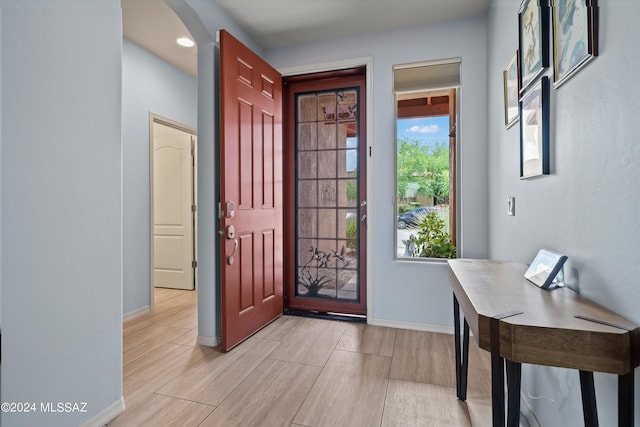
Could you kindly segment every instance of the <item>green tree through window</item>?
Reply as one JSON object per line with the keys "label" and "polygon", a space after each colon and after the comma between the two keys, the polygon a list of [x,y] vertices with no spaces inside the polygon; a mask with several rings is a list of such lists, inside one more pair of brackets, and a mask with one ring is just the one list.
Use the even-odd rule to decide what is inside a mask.
{"label": "green tree through window", "polygon": [[412,198],[417,195],[433,197],[435,204],[448,203],[449,193],[449,151],[448,144],[440,142],[430,145],[418,140],[409,140],[402,138],[398,141],[397,171],[398,189],[398,199]]}

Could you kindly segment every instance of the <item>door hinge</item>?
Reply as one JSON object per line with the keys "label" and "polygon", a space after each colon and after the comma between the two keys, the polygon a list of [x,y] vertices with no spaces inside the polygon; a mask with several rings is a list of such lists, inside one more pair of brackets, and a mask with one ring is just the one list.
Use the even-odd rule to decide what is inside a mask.
{"label": "door hinge", "polygon": [[223,218],[223,214],[222,205],[220,201],[218,204],[218,219],[222,219]]}
{"label": "door hinge", "polygon": [[373,147],[369,146],[369,155],[371,158],[372,154],[372,148]]}
{"label": "door hinge", "polygon": [[195,261],[192,261],[192,268],[197,268],[197,261],[193,260]]}
{"label": "door hinge", "polygon": [[197,209],[196,205],[194,205],[196,204],[192,205],[191,210],[193,213],[196,213]]}

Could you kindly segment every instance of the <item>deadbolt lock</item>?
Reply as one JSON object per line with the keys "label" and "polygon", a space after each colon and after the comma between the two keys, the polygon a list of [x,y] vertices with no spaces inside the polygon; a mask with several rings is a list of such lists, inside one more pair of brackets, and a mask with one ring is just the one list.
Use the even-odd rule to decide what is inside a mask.
{"label": "deadbolt lock", "polygon": [[225,213],[227,218],[233,218],[235,213],[235,207],[233,202],[229,201],[230,202],[226,202],[226,211]]}
{"label": "deadbolt lock", "polygon": [[226,230],[226,238],[230,240],[235,238],[235,227],[232,225],[227,225]]}

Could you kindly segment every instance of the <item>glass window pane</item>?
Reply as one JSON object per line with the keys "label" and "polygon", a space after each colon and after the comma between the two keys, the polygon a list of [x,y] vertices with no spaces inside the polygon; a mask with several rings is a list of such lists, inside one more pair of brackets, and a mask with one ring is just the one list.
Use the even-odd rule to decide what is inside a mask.
{"label": "glass window pane", "polygon": [[298,207],[318,207],[317,188],[317,181],[313,180],[300,180],[298,183]]}
{"label": "glass window pane", "polygon": [[299,179],[317,179],[317,152],[313,152],[299,152],[298,155],[298,167],[297,167]]}
{"label": "glass window pane", "polygon": [[317,232],[317,211],[314,209],[298,209],[298,235],[302,238],[317,237],[318,233]]}
{"label": "glass window pane", "polygon": [[333,151],[318,151],[318,159],[319,171],[318,178],[336,178],[336,152],[332,150]]}
{"label": "glass window pane", "polygon": [[318,241],[315,239],[298,239],[298,265],[303,266],[310,262],[313,256],[313,248],[318,248]]}
{"label": "glass window pane", "polygon": [[358,197],[357,180],[353,179],[342,179],[338,181],[339,190],[338,191],[338,206],[343,207],[354,207],[358,205]]}
{"label": "glass window pane", "polygon": [[358,290],[359,292],[358,283],[358,275],[357,270],[341,270],[338,279],[338,298],[342,299],[351,300],[359,300]]}
{"label": "glass window pane", "polygon": [[337,238],[336,221],[336,213],[335,209],[318,209],[318,236],[322,238]]}
{"label": "glass window pane", "polygon": [[338,269],[337,274],[338,297],[342,299],[359,300],[358,289],[358,266],[357,251],[353,247],[354,241],[338,241],[339,250],[335,254],[337,260],[336,265]]}
{"label": "glass window pane", "polygon": [[329,121],[337,119],[336,114],[336,97],[335,93],[326,93],[318,95],[318,121]]}
{"label": "glass window pane", "polygon": [[319,239],[318,242],[318,250],[320,251],[320,255],[324,256],[328,254],[333,254],[336,250],[336,240],[332,239]]}
{"label": "glass window pane", "polygon": [[357,114],[357,91],[341,91],[337,93],[338,111],[338,115],[337,119],[355,119]]}
{"label": "glass window pane", "polygon": [[[338,209],[337,216],[338,238],[345,239],[356,239],[357,237],[356,233],[357,229],[358,214],[356,209]],[[351,229],[348,227],[351,223]]]}
{"label": "glass window pane", "polygon": [[348,150],[338,150],[338,177],[343,178],[355,177],[357,174],[358,154],[358,150],[354,149],[350,149]]}
{"label": "glass window pane", "polygon": [[338,126],[338,148],[358,148],[357,127],[357,122],[353,121],[348,121],[346,122],[340,122]]}
{"label": "glass window pane", "polygon": [[297,145],[299,151],[309,150],[313,150],[317,149],[317,127],[316,123],[305,123],[298,125],[298,140]]}
{"label": "glass window pane", "polygon": [[306,95],[298,97],[298,122],[312,122],[316,120],[317,114],[317,99],[316,95]]}
{"label": "glass window pane", "polygon": [[326,122],[318,124],[318,149],[336,149],[336,122]]}
{"label": "glass window pane", "polygon": [[320,193],[319,202],[319,206],[324,207],[336,207],[337,195],[336,184],[336,180],[318,180]]}
{"label": "glass window pane", "polygon": [[[456,89],[445,89],[408,93],[396,94],[397,104],[396,131],[396,180],[397,208],[395,224],[396,232],[396,252],[398,257],[447,258],[455,251],[455,238],[452,232],[451,218],[455,218],[455,200],[450,200],[449,193],[453,183],[451,178],[455,171],[451,170],[450,143],[455,144],[455,114],[449,116],[455,107]],[[429,240],[420,238],[420,230],[425,235],[441,235],[442,239],[436,246]],[[430,229],[422,229],[422,221],[426,215],[435,215],[434,220],[429,222]]]}
{"label": "glass window pane", "polygon": [[357,272],[358,236],[358,138],[358,92],[354,90],[318,92],[314,97],[302,96],[298,98],[297,145],[298,156],[297,171],[297,191],[298,233],[297,266],[298,278],[296,293],[301,296],[359,301]]}

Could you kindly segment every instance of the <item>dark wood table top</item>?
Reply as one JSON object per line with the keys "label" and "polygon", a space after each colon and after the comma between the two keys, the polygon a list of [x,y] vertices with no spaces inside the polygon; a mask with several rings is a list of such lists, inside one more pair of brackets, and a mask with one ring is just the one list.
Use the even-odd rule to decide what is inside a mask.
{"label": "dark wood table top", "polygon": [[491,351],[490,328],[490,318],[517,312],[521,313],[500,320],[500,355],[511,361],[611,373],[622,375],[628,373],[640,364],[640,328],[621,316],[585,298],[568,288],[560,288],[549,291],[541,289],[525,279],[524,274],[527,268],[526,264],[487,260],[465,259],[449,260],[451,284],[462,311],[479,346],[486,350]]}

